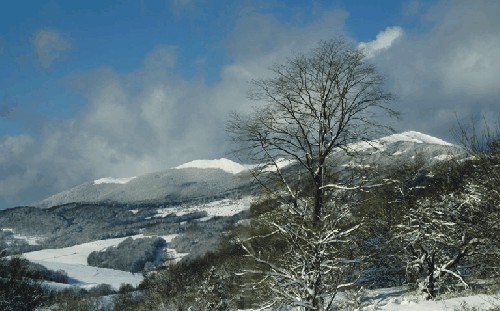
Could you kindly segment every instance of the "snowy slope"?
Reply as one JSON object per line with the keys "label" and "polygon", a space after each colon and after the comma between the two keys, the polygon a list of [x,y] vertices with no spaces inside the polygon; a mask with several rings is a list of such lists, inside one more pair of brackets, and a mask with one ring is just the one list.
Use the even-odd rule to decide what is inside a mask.
{"label": "snowy slope", "polygon": [[[51,270],[61,270],[66,271],[70,280],[70,284],[85,288],[89,288],[101,284],[108,284],[117,289],[123,284],[127,283],[136,286],[143,280],[143,274],[111,269],[88,266],[87,262],[87,258],[90,253],[94,251],[101,251],[111,246],[116,246],[128,237],[94,241],[69,247],[57,249],[46,249],[22,254],[25,258],[31,261],[42,265]],[[168,243],[177,235],[173,234],[161,237]],[[176,254],[174,250],[166,249],[171,253],[181,257],[184,254]],[[133,236],[131,238],[141,238],[146,237],[141,234]]]}
{"label": "snowy slope", "polygon": [[104,178],[88,183],[83,184],[54,195],[42,201],[32,204],[39,207],[48,207],[75,202],[115,202],[124,203],[165,202],[201,198],[207,198],[243,191],[250,183],[250,178],[245,176],[242,166],[228,160],[220,162],[202,161],[189,164],[182,168],[176,168],[126,179]]}

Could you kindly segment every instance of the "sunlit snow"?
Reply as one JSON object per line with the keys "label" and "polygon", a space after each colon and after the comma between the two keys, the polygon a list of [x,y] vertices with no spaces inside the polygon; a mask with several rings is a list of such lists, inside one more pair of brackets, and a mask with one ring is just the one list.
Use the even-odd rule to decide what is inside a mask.
{"label": "sunlit snow", "polygon": [[418,143],[424,143],[442,145],[448,146],[452,146],[452,144],[441,139],[425,134],[415,131],[409,131],[401,133],[390,135],[379,140],[388,143],[400,141],[408,141]]}
{"label": "sunlit snow", "polygon": [[229,159],[221,158],[222,159],[208,160],[196,160],[191,162],[185,163],[174,168],[177,169],[192,168],[197,168],[206,169],[210,168],[223,170],[229,173],[236,174],[244,171],[248,169],[247,167],[243,165],[230,160]]}
{"label": "sunlit snow", "polygon": [[119,178],[115,178],[109,177],[102,178],[95,180],[94,179],[94,184],[125,184],[136,178],[136,176],[132,176],[134,177]]}
{"label": "sunlit snow", "polygon": [[429,135],[414,131],[408,131],[402,133],[394,134],[378,139],[370,141],[365,141],[351,144],[347,147],[351,150],[356,151],[361,151],[366,150],[371,148],[375,148],[380,150],[384,150],[384,146],[390,144],[398,142],[411,142],[419,144],[423,143],[439,145],[448,146],[454,145],[443,140]]}

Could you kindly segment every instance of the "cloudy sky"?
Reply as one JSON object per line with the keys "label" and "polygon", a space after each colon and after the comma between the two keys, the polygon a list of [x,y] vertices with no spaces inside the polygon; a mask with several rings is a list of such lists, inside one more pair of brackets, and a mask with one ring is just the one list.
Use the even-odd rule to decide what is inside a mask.
{"label": "cloudy sky", "polygon": [[490,120],[498,120],[500,108],[500,0],[430,1],[408,0],[365,1],[219,0],[137,0],[39,1],[20,0],[1,2],[0,18],[0,208],[27,204],[76,185],[102,177],[125,177],[165,169],[190,160],[226,157],[227,147],[223,125],[230,111],[248,111],[252,104],[246,98],[249,80],[267,75],[269,65],[283,61],[286,56],[313,48],[319,40],[342,36],[365,50],[368,57],[387,78],[387,88],[396,95],[395,108],[402,113],[402,119],[395,124],[398,130],[415,130],[450,140],[449,131],[458,118],[462,120],[484,116]]}

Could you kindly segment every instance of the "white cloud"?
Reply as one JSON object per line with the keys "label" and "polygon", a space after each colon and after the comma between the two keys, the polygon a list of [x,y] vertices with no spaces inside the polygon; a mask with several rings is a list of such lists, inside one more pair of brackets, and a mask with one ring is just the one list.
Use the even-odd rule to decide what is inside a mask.
{"label": "white cloud", "polygon": [[[221,68],[221,81],[208,86],[202,79],[186,80],[179,75],[177,69],[177,55],[183,52],[179,48],[168,46],[159,46],[146,55],[142,67],[127,73],[118,73],[108,68],[101,68],[85,73],[75,74],[68,78],[74,88],[84,96],[86,105],[79,115],[70,120],[46,123],[37,142],[32,141],[31,149],[16,156],[7,155],[4,164],[0,163],[0,170],[14,163],[31,169],[14,172],[3,181],[10,184],[9,190],[4,190],[5,199],[0,201],[0,206],[15,201],[13,197],[20,198],[26,204],[83,182],[104,177],[127,177],[165,169],[196,159],[220,158],[228,150],[224,125],[230,111],[247,111],[253,104],[246,97],[249,79],[266,75],[270,64],[281,61],[288,55],[306,50],[322,39],[328,39],[342,33],[346,14],[339,11],[327,11],[315,21],[304,27],[288,27],[272,17],[254,12],[243,15],[226,43],[226,48],[234,62]],[[59,42],[48,38],[37,41],[41,50],[48,50],[49,42]],[[55,59],[47,58],[44,63],[49,66]],[[42,37],[53,37],[46,32]],[[43,187],[38,184],[43,179]]]}
{"label": "white cloud", "polygon": [[383,31],[378,34],[377,35],[375,40],[368,42],[362,42],[358,44],[358,48],[364,51],[367,58],[370,58],[376,55],[382,51],[387,49],[391,47],[396,40],[403,36],[404,33],[402,28],[398,26],[388,27]]}
{"label": "white cloud", "polygon": [[72,46],[69,40],[61,35],[58,31],[47,29],[39,29],[34,35],[32,39],[32,44],[34,48],[38,63],[41,67],[46,68],[50,67],[54,62],[62,56],[65,51],[69,50]]}
{"label": "white cloud", "polygon": [[500,69],[500,34],[497,30],[500,26],[500,2],[490,1],[441,1],[432,7],[423,15],[418,29],[406,32],[397,42],[382,52],[375,55],[372,60],[386,75],[389,87],[397,97],[398,108],[402,111],[403,117],[400,127],[428,133],[450,139],[450,130],[456,123],[455,113],[461,119],[465,120],[482,115],[496,119],[500,114],[500,77],[498,73]]}

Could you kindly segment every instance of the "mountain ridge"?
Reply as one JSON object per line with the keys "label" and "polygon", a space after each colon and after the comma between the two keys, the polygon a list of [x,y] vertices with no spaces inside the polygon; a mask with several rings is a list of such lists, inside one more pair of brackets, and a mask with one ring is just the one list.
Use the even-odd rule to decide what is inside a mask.
{"label": "mountain ridge", "polygon": [[[85,183],[53,195],[32,205],[43,208],[76,202],[159,203],[169,203],[195,198],[204,199],[234,195],[249,194],[252,188],[252,179],[249,170],[256,165],[241,164],[225,158],[210,160],[195,160],[163,171],[125,178],[118,178],[106,177]],[[435,137],[415,131],[407,131],[394,134],[367,142],[360,142],[349,145],[348,149],[355,151],[358,157],[354,158],[343,150],[334,151],[335,163],[339,169],[351,165],[353,161],[367,165],[374,163],[388,166],[392,162],[407,159],[413,157],[417,154],[421,154],[431,162],[446,159],[453,156],[463,156],[462,148]],[[293,163],[288,161],[285,166]]]}

